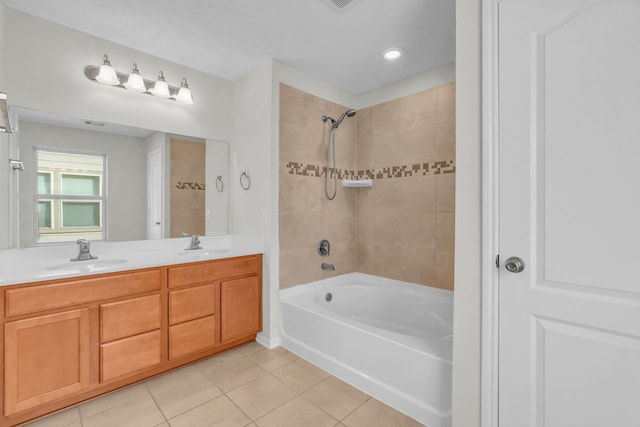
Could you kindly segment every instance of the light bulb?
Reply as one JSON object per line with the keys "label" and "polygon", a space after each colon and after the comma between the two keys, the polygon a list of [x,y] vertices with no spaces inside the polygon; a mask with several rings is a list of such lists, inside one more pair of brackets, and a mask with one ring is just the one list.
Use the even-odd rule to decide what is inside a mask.
{"label": "light bulb", "polygon": [[99,72],[96,77],[96,81],[103,84],[110,85],[117,85],[121,84],[121,83],[117,76],[115,69],[111,65],[106,53],[103,58],[103,64],[99,68]]}
{"label": "light bulb", "polygon": [[148,91],[155,96],[162,98],[169,98],[170,94],[168,85],[165,80],[161,70],[158,75],[158,79],[155,83],[152,89]]}
{"label": "light bulb", "polygon": [[134,62],[132,72],[129,74],[128,79],[124,86],[129,90],[137,92],[144,92],[147,90],[143,79],[140,74],[136,63]]}
{"label": "light bulb", "polygon": [[193,104],[192,94],[188,85],[186,78],[182,78],[181,86],[176,96],[175,95],[175,99],[178,103],[185,104]]}
{"label": "light bulb", "polygon": [[388,61],[394,61],[398,59],[403,55],[404,51],[402,48],[398,47],[392,47],[383,51],[382,54],[383,58]]}

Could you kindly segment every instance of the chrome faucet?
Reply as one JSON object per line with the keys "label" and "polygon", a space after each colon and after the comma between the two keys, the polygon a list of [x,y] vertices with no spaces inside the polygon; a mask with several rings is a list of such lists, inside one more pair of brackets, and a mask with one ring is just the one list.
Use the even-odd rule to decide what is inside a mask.
{"label": "chrome faucet", "polygon": [[184,250],[198,250],[203,248],[200,245],[200,236],[197,234],[193,234],[190,239],[190,241],[189,246]]}
{"label": "chrome faucet", "polygon": [[321,265],[322,270],[327,270],[334,271],[335,269],[334,265],[333,264],[323,263]]}
{"label": "chrome faucet", "polygon": [[79,249],[78,257],[70,259],[70,261],[75,261],[88,260],[97,259],[97,256],[93,256],[90,252],[90,242],[85,239],[78,239],[77,242]]}

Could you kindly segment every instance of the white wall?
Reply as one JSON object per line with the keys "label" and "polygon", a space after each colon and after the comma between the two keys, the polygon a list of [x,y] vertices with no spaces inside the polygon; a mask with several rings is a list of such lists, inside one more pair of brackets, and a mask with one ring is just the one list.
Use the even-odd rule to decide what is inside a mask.
{"label": "white wall", "polygon": [[481,226],[482,210],[481,139],[482,132],[481,113],[481,0],[458,0],[456,6],[456,162],[457,169],[456,180],[455,281],[454,304],[453,405],[453,427],[472,427],[480,425],[480,413],[481,295]]}
{"label": "white wall", "polygon": [[[9,181],[8,183],[9,169],[8,161],[9,155],[9,137],[5,134],[0,134],[0,201],[4,201],[0,205],[0,249],[8,247],[9,243],[9,204],[7,203],[9,196]],[[4,86],[4,31],[0,30],[0,91],[7,92]],[[0,29],[5,28],[5,12],[4,1],[0,0]]]}
{"label": "white wall", "polygon": [[19,141],[21,158],[26,170],[20,174],[20,247],[32,247],[34,238],[34,196],[35,182],[34,147],[70,150],[106,154],[107,158],[107,223],[108,241],[140,240],[146,238],[146,223],[147,213],[146,182],[147,178],[146,169],[147,149],[145,140],[140,138],[74,129],[50,125],[25,122],[20,122]]}
{"label": "white wall", "polygon": [[[218,141],[206,140],[206,173],[205,206],[206,211],[205,220],[205,225],[206,235],[225,234],[229,232],[229,179],[229,143]],[[219,175],[221,178],[221,187],[222,191],[218,191],[216,179]]]}
{"label": "white wall", "polygon": [[[263,259],[263,332],[258,338],[267,345],[277,345],[277,337],[278,323],[274,320],[272,307],[277,306],[277,299],[273,300],[273,286],[277,287],[277,282],[274,278],[270,267],[273,263],[271,245],[271,227],[276,216],[271,215],[274,192],[272,178],[272,76],[272,61],[268,61],[234,83],[232,152],[231,159],[231,175],[229,181],[229,186],[231,193],[231,233],[261,235],[265,240],[266,252]],[[242,190],[239,180],[242,172],[248,172],[250,179],[250,190]]]}

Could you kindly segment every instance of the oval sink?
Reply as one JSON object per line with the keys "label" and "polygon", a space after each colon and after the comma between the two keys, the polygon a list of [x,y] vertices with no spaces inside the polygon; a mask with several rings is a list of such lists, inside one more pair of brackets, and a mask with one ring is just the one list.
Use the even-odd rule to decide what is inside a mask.
{"label": "oval sink", "polygon": [[98,258],[98,259],[78,261],[71,261],[46,267],[46,270],[67,270],[81,272],[85,271],[90,272],[105,270],[115,265],[127,262],[127,259],[102,259]]}

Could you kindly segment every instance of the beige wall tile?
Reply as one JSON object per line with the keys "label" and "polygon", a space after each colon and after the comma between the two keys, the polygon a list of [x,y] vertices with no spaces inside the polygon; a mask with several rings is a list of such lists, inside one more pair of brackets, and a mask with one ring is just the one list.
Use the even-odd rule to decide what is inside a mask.
{"label": "beige wall tile", "polygon": [[311,281],[311,266],[309,265],[314,256],[318,256],[314,248],[309,248],[305,250],[300,250],[280,251],[280,289],[288,288],[297,285],[307,283]]}
{"label": "beige wall tile", "polygon": [[437,212],[455,212],[455,184],[456,174],[444,174],[436,176],[437,184]]}
{"label": "beige wall tile", "polygon": [[368,108],[362,109],[357,112],[357,135],[358,141],[365,139],[369,139],[373,136],[374,124],[373,116],[374,110],[372,106]]}
{"label": "beige wall tile", "polygon": [[402,262],[402,280],[418,284],[433,286],[436,282],[436,251],[431,249],[409,247],[405,247],[401,250],[403,255]]}
{"label": "beige wall tile", "polygon": [[298,89],[282,84],[280,84],[280,121],[283,122],[301,126],[306,126],[308,122],[308,118],[305,112],[305,102],[306,94]]}
{"label": "beige wall tile", "polygon": [[323,184],[322,179],[318,178],[290,174],[285,172],[280,174],[279,211],[288,213],[297,212],[320,212],[322,204],[323,190]]}
{"label": "beige wall tile", "polygon": [[439,251],[445,251],[452,252],[454,251],[455,231],[455,213],[448,213],[443,212],[437,213],[436,234],[436,249]]}
{"label": "beige wall tile", "polygon": [[447,123],[439,124],[437,127],[437,143],[436,158],[438,161],[455,159],[455,122],[449,122]]}
{"label": "beige wall tile", "polygon": [[436,108],[437,106],[437,88],[406,96],[400,99],[403,114],[402,119],[403,128],[410,129],[427,125],[431,125],[436,123],[438,119]]}
{"label": "beige wall tile", "polygon": [[455,83],[448,83],[450,84],[443,85],[437,88],[437,106],[438,122],[440,123],[450,121],[455,121]]}
{"label": "beige wall tile", "polygon": [[403,184],[402,189],[405,209],[409,212],[436,212],[437,208],[436,202],[437,198],[437,176],[420,176],[403,179]]}
{"label": "beige wall tile", "polygon": [[375,135],[396,133],[403,123],[403,119],[402,100],[400,99],[395,100],[376,105],[373,107],[374,121],[374,127],[373,131]]}
{"label": "beige wall tile", "polygon": [[383,168],[401,165],[406,155],[402,152],[402,133],[396,130],[395,132],[375,133],[372,140],[374,152],[374,168]]}
{"label": "beige wall tile", "polygon": [[445,289],[454,290],[454,252],[439,251],[437,252],[436,267],[436,282],[434,286]]}
{"label": "beige wall tile", "polygon": [[405,247],[416,247],[428,249],[436,249],[436,232],[437,218],[435,213],[409,212],[399,214],[399,224],[401,232],[401,244]]}
{"label": "beige wall tile", "polygon": [[432,125],[414,128],[401,133],[401,143],[397,148],[401,151],[399,165],[408,165],[424,163],[437,158],[437,126]]}

